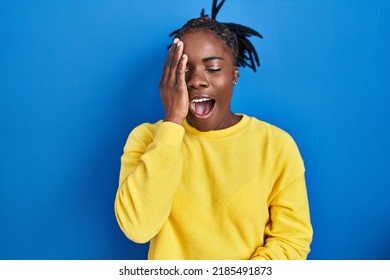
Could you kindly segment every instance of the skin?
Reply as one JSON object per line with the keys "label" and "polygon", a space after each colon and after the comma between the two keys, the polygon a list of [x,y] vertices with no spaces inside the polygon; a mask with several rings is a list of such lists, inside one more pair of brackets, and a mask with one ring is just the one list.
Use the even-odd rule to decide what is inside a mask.
{"label": "skin", "polygon": [[[181,39],[175,39],[169,51],[164,67],[162,76],[159,87],[161,97],[164,108],[164,121],[169,121],[182,125],[186,117],[190,125],[201,131],[220,130],[231,126],[237,123],[241,118],[233,113],[230,106],[234,85],[238,78],[237,66],[235,66],[233,56],[223,41],[208,31],[200,30],[184,34]],[[205,97],[215,99],[215,104],[212,113],[206,118],[201,118],[192,113],[189,109],[190,101],[195,98],[202,98]]]}

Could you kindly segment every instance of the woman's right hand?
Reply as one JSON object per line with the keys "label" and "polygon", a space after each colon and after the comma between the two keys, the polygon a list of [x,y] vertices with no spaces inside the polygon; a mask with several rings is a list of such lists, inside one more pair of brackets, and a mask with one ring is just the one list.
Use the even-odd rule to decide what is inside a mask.
{"label": "woman's right hand", "polygon": [[164,108],[164,121],[170,121],[182,125],[188,113],[189,101],[188,92],[185,77],[186,66],[188,59],[187,55],[183,54],[184,44],[176,37],[169,50],[168,56],[164,65],[162,76],[159,86],[160,94]]}

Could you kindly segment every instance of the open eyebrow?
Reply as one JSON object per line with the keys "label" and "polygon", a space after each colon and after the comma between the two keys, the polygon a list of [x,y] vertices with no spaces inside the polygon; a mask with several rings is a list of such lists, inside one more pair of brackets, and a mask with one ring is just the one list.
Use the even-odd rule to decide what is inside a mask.
{"label": "open eyebrow", "polygon": [[207,57],[202,59],[202,62],[206,62],[212,60],[225,60],[221,57],[213,56],[209,57]]}

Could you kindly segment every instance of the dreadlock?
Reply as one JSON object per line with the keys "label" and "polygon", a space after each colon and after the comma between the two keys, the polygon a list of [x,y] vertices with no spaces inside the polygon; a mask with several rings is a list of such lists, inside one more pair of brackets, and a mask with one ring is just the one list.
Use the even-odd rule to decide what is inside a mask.
{"label": "dreadlock", "polygon": [[260,67],[260,61],[256,50],[248,38],[252,36],[256,36],[260,38],[264,38],[261,34],[250,28],[239,24],[218,22],[216,19],[218,13],[225,1],[223,0],[217,5],[218,0],[213,0],[211,18],[205,13],[203,8],[201,12],[201,17],[189,20],[182,28],[174,31],[169,36],[173,36],[178,38],[182,37],[186,33],[198,30],[206,30],[210,31],[224,42],[231,52],[238,67],[245,67],[247,66],[256,72],[256,65]]}

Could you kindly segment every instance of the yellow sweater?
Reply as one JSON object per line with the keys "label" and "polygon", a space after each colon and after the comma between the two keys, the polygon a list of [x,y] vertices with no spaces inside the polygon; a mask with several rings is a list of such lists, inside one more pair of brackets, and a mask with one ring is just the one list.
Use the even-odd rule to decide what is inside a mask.
{"label": "yellow sweater", "polygon": [[241,121],[232,127],[216,131],[200,132],[185,122],[183,126],[168,122],[158,122],[154,124],[143,124],[134,129],[130,134],[121,159],[119,186],[115,202],[115,211],[118,224],[127,237],[137,243],[144,243],[150,241],[148,259],[305,259],[310,250],[312,234],[304,174],[304,165],[295,143],[287,133],[271,125],[243,114]]}

